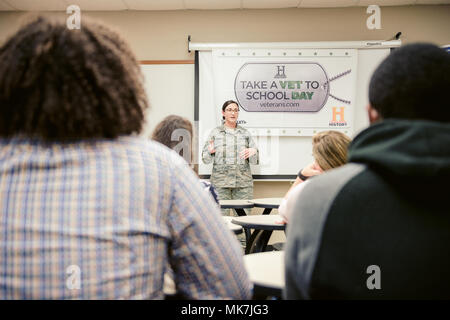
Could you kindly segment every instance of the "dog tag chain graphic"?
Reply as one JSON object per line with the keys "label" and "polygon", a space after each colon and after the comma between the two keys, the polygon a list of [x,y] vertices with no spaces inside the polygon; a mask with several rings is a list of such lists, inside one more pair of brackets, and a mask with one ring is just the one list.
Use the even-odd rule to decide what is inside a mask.
{"label": "dog tag chain graphic", "polygon": [[[342,77],[350,73],[351,71],[351,69],[350,69],[346,71],[337,75],[329,80],[325,85],[328,86],[329,82],[333,81]],[[339,98],[331,94],[328,95],[336,100],[346,104],[351,104],[351,101]]]}

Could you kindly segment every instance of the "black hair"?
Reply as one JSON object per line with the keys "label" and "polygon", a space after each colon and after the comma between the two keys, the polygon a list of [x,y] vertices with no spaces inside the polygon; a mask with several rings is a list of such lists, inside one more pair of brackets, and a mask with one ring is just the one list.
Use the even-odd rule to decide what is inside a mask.
{"label": "black hair", "polygon": [[102,138],[114,138],[140,132],[143,124],[144,112],[148,105],[144,89],[140,67],[128,44],[116,33],[104,26],[84,18],[81,30],[69,30],[64,19],[56,19],[40,16],[23,27],[5,42],[0,48],[0,137],[19,135],[31,138],[39,138],[45,141],[63,141]]}
{"label": "black hair", "polygon": [[372,107],[377,110],[382,118],[397,118],[430,120],[444,122],[450,122],[449,94],[450,84],[450,55],[443,49],[431,44],[423,43],[417,43],[404,46],[393,51],[376,69],[371,79],[369,87],[369,100]]}
{"label": "black hair", "polygon": [[[222,107],[222,111],[224,112],[227,106],[231,104],[236,104],[238,107],[239,109],[239,105],[236,101],[232,100],[227,100],[229,101],[225,101]],[[222,119],[225,119],[223,116]]]}

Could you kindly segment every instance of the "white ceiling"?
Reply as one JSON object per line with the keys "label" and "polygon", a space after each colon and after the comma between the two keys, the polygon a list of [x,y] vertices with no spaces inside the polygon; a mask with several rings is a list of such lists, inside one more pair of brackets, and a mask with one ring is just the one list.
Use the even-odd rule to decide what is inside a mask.
{"label": "white ceiling", "polygon": [[72,4],[77,4],[82,10],[91,11],[137,10],[185,10],[192,9],[209,10],[232,9],[258,9],[281,8],[312,8],[365,6],[376,4],[382,6],[415,5],[425,5],[450,4],[450,0],[0,0],[0,11],[65,11],[67,7]]}

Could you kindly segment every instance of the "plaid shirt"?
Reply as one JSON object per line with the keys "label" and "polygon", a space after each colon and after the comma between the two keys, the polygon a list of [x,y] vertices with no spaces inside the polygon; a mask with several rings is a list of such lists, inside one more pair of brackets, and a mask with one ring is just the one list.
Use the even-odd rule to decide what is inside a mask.
{"label": "plaid shirt", "polygon": [[14,138],[0,140],[0,299],[163,299],[163,276],[169,264],[173,270],[178,292],[191,299],[247,299],[251,297],[251,285],[244,268],[241,249],[237,240],[222,220],[219,209],[202,189],[194,173],[177,154],[157,143],[137,138],[126,138],[67,144],[44,144],[36,140]]}

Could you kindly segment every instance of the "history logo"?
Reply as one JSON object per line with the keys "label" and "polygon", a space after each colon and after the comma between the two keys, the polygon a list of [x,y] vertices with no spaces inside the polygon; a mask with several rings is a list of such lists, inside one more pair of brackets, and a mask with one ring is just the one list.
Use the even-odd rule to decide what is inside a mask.
{"label": "history logo", "polygon": [[341,127],[346,126],[348,125],[346,120],[345,119],[345,107],[341,106],[343,107],[333,107],[331,108],[332,112],[332,118],[330,122],[329,121],[329,126],[337,126]]}

